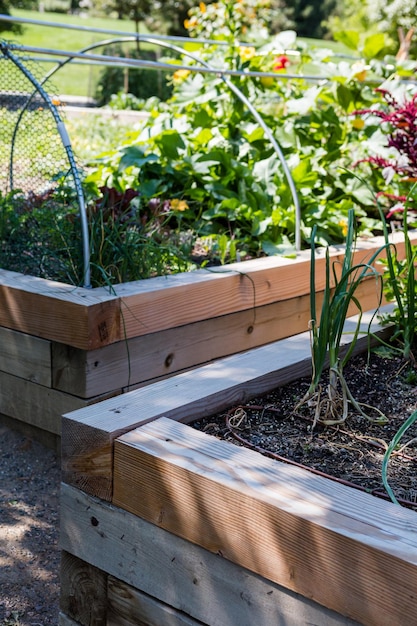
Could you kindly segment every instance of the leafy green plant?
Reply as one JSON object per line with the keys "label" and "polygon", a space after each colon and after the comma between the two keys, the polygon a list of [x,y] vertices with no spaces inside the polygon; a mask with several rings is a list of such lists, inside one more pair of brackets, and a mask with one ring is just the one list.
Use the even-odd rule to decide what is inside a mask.
{"label": "leafy green plant", "polygon": [[113,188],[102,187],[100,197],[88,207],[90,230],[91,271],[93,285],[120,283],[148,278],[152,276],[186,271],[194,267],[190,261],[190,249],[186,236],[181,240],[176,235],[175,231],[167,225],[169,212],[168,208],[155,204],[145,210],[139,206],[137,192],[130,189],[120,192]]}
{"label": "leafy green plant", "polygon": [[[415,362],[413,351],[417,327],[416,315],[417,309],[417,284],[415,274],[415,265],[417,257],[417,246],[413,246],[410,240],[407,222],[407,207],[404,212],[403,228],[405,251],[405,258],[399,259],[395,245],[387,245],[387,258],[381,261],[386,268],[383,275],[384,283],[384,292],[388,301],[395,302],[395,307],[392,313],[384,315],[384,322],[394,324],[394,330],[390,344],[399,343],[404,359]],[[388,243],[388,232],[384,224],[384,233]]]}
{"label": "leafy green plant", "polygon": [[[178,234],[174,228],[167,225],[169,210],[160,205],[140,211],[134,201],[138,193],[128,190],[122,193],[110,188],[103,188],[88,203],[92,287],[142,279],[157,275],[187,271],[194,267],[190,259],[190,244],[186,233]],[[80,238],[81,231],[78,206],[69,188],[65,187],[54,191],[50,190],[42,194],[26,194],[16,191],[0,197],[0,266],[7,269],[77,285],[82,283],[83,262]]]}
{"label": "leafy green plant", "polygon": [[[310,385],[306,394],[297,405],[297,409],[306,404],[314,408],[314,425],[319,422],[326,425],[342,424],[347,418],[349,403],[363,416],[372,421],[384,422],[385,418],[376,408],[377,418],[370,417],[351,393],[343,374],[343,369],[353,352],[359,335],[363,310],[356,294],[357,289],[366,278],[373,277],[380,284],[381,295],[382,289],[380,276],[372,264],[382,251],[375,252],[367,263],[354,264],[354,245],[355,241],[354,210],[349,210],[344,260],[341,265],[330,263],[329,248],[326,249],[324,298],[321,307],[320,319],[318,319],[316,302],[315,241],[315,227],[313,233],[311,250],[310,297],[311,317],[310,326],[312,365],[312,376]],[[343,352],[341,343],[350,304],[355,305],[359,312],[357,321],[348,349]],[[321,382],[327,364],[329,368],[329,380],[325,393],[322,389]]]}
{"label": "leafy green plant", "polygon": [[[172,75],[173,95],[167,105],[157,105],[139,131],[123,146],[104,155],[94,163],[90,180],[98,185],[109,184],[121,189],[129,187],[139,190],[145,203],[156,197],[162,202],[181,199],[189,208],[181,216],[182,225],[195,233],[196,238],[220,242],[215,253],[222,262],[267,254],[289,253],[295,249],[295,213],[294,200],[280,161],[264,132],[245,105],[235,97],[220,75],[194,73],[189,69],[177,69]],[[226,70],[269,72],[266,76],[230,76],[230,81],[253,104],[279,143],[289,167],[301,204],[301,239],[304,246],[309,246],[313,226],[317,224],[316,237],[320,245],[344,241],[349,208],[354,206],[359,234],[369,235],[378,229],[379,218],[369,188],[350,172],[352,162],[362,158],[364,136],[351,114],[360,107],[370,107],[381,98],[369,86],[367,79],[382,81],[390,74],[381,62],[343,62],[328,51],[315,51],[307,47],[291,32],[282,33],[263,46],[239,45],[242,34],[248,40],[252,34],[238,5],[222,0],[214,18],[210,7],[200,6],[191,11],[189,28],[191,34],[207,34],[215,20],[217,36],[227,45],[196,46],[198,57],[183,55],[182,62],[196,69],[205,63]],[[261,28],[263,9],[254,1],[250,6],[256,15],[257,29]],[[301,76],[307,73],[327,77],[326,81],[311,83]],[[378,44],[372,40],[363,48],[369,53]],[[375,125],[368,138],[378,129]]]}
{"label": "leafy green plant", "polygon": [[41,194],[24,194],[18,190],[0,197],[0,266],[7,269],[64,282],[79,284],[78,268],[81,263],[80,231],[76,223],[78,219],[78,210],[73,195],[69,189],[59,189],[55,191],[49,190]]}
{"label": "leafy green plant", "polygon": [[[409,233],[410,224],[416,225],[415,211],[416,205],[417,152],[415,142],[417,127],[417,94],[411,95],[402,89],[397,96],[395,85],[392,93],[385,89],[378,89],[383,98],[377,108],[354,111],[355,115],[375,118],[382,121],[385,153],[377,155],[372,154],[363,158],[360,162],[371,166],[372,174],[380,177],[379,182],[380,186],[376,193],[376,200],[386,244],[387,258],[381,262],[385,265],[384,280],[384,292],[388,301],[395,302],[395,308],[392,313],[385,315],[385,321],[394,324],[393,342],[398,342],[405,358],[414,362],[413,349],[417,327],[416,317],[417,307],[417,283],[415,275],[415,264],[417,257],[417,247],[411,244]],[[399,259],[395,245],[389,243],[389,236],[387,221],[400,219],[404,237],[405,259]]]}

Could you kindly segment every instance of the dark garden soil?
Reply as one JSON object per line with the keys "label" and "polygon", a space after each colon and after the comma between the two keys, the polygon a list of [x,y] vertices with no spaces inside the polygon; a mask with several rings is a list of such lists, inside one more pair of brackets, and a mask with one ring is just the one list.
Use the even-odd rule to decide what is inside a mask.
{"label": "dark garden soil", "polygon": [[[310,378],[306,378],[280,388],[264,396],[255,398],[247,405],[233,407],[226,412],[194,423],[193,427],[238,445],[250,447],[277,460],[290,462],[382,497],[387,498],[381,475],[382,462],[387,446],[398,429],[417,408],[417,371],[408,365],[400,358],[389,358],[372,353],[368,363],[367,355],[360,355],[350,360],[344,371],[350,389],[354,397],[362,403],[375,407],[384,413],[389,421],[384,425],[372,423],[351,408],[348,417],[341,425],[325,426],[319,423],[314,425],[312,409],[306,404],[296,409],[297,404],[309,387]],[[399,447],[392,455],[388,467],[388,482],[400,503],[417,511],[417,423],[405,432]],[[373,418],[378,413],[365,409]],[[324,390],[328,381],[322,381]]]}

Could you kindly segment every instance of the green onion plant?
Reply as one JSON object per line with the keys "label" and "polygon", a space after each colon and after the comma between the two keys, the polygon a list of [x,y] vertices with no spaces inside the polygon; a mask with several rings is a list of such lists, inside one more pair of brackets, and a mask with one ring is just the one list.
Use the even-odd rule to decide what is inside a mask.
{"label": "green onion plant", "polygon": [[[319,320],[317,315],[316,296],[316,263],[315,244],[316,228],[313,228],[311,250],[310,290],[310,303],[311,313],[310,328],[312,367],[312,379],[307,393],[298,404],[296,409],[305,404],[314,407],[314,425],[318,422],[328,425],[343,423],[347,419],[349,403],[363,416],[370,420],[380,423],[387,422],[385,417],[378,409],[371,408],[378,413],[376,418],[371,417],[365,412],[364,407],[352,396],[343,374],[343,369],[353,352],[361,331],[362,309],[361,304],[356,295],[357,289],[366,278],[375,277],[380,295],[379,304],[382,299],[382,279],[373,264],[385,246],[375,252],[367,263],[354,264],[355,238],[354,211],[350,210],[348,216],[348,223],[344,259],[341,265],[330,262],[329,248],[326,249],[325,268],[325,283],[324,296]],[[342,350],[342,338],[349,309],[353,302],[359,311],[358,320],[349,347]],[[321,383],[323,373],[328,364],[329,368],[329,381],[324,392]]]}
{"label": "green onion plant", "polygon": [[397,431],[389,444],[384,456],[382,466],[382,478],[384,486],[392,502],[399,505],[399,503],[392,490],[389,484],[387,475],[388,471],[388,465],[390,458],[395,451],[398,452],[405,449],[411,443],[415,443],[415,437],[406,443],[399,449],[398,448],[400,441],[406,432],[417,420],[417,411],[414,411]]}

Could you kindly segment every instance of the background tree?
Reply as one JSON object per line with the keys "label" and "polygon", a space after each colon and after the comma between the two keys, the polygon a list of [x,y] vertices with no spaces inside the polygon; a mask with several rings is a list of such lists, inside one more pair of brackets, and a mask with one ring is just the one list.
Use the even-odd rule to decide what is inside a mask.
{"label": "background tree", "polygon": [[360,33],[364,32],[371,33],[372,31],[376,32],[376,27],[370,23],[369,9],[366,2],[362,0],[338,0],[334,8],[327,18],[324,22],[325,27],[328,32],[332,34],[339,31],[346,30],[354,30]]}
{"label": "background tree", "polygon": [[[400,40],[399,31],[401,30],[404,36],[410,31],[417,27],[417,5],[415,0],[393,0],[389,1],[385,0],[368,0],[366,4],[368,19],[375,24],[378,30],[387,34],[391,37],[394,43],[395,51],[400,47]],[[414,57],[417,52],[417,41],[414,35],[410,42],[408,53]]]}
{"label": "background tree", "polygon": [[294,23],[294,29],[300,37],[322,38],[328,36],[329,32],[326,26],[326,21],[329,17],[337,8],[337,0],[292,0],[291,2],[287,0],[286,3],[288,14],[288,18]]}
{"label": "background tree", "polygon": [[[22,33],[22,27],[18,24],[14,24],[10,22],[2,21],[0,19],[0,32],[9,31],[9,32],[18,33]],[[11,15],[11,9],[14,3],[9,0],[0,0],[0,13],[4,15]]]}
{"label": "background tree", "polygon": [[150,15],[153,4],[152,0],[94,0],[94,9],[100,13],[108,14],[115,13],[119,19],[128,19],[133,21],[135,25],[135,32],[139,34],[139,24],[147,19]]}
{"label": "background tree", "polygon": [[198,3],[193,0],[157,0],[153,5],[153,9],[150,17],[147,21],[147,25],[153,30],[161,31],[161,25],[168,34],[178,36],[187,36],[187,31],[185,28],[184,23],[188,16],[188,11]]}

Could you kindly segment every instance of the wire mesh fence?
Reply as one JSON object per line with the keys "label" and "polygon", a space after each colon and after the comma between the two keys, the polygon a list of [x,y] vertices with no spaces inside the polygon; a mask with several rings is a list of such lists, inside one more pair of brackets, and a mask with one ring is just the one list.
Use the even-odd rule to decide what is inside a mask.
{"label": "wire mesh fence", "polygon": [[[65,256],[70,255],[69,245],[78,253],[79,248],[83,259],[80,282],[86,287],[90,287],[89,246],[88,229],[84,199],[79,173],[63,119],[58,109],[60,103],[57,96],[50,96],[47,90],[51,88],[42,77],[42,68],[35,62],[27,57],[20,48],[0,40],[0,77],[1,81],[0,100],[0,196],[9,194],[6,207],[2,212],[1,232],[13,232],[14,217],[7,208],[26,213],[28,217],[23,221],[27,227],[28,242],[26,247],[24,236],[18,239],[28,260],[28,271],[32,271],[34,265],[44,265],[42,270],[47,276],[49,269],[54,273],[60,261],[52,246],[58,246]],[[75,206],[81,226],[79,238],[69,244],[63,230],[59,230],[58,241],[54,240],[53,219],[47,232],[51,234],[51,242],[37,241],[38,222],[34,217],[33,209],[46,204],[50,212],[48,218],[53,218],[58,207],[69,220],[73,219]],[[11,263],[20,256],[20,251],[9,245],[2,248],[2,255],[7,254]],[[36,254],[36,248],[52,249],[52,254]]]}
{"label": "wire mesh fence", "polygon": [[[36,89],[31,81],[7,55],[7,50],[4,44],[0,46],[0,74],[2,87],[0,93],[0,191],[6,193],[12,190],[41,194],[56,188],[62,176],[66,176],[70,167],[67,154],[57,127],[57,123],[45,92],[43,93]],[[42,68],[34,62],[26,59],[20,51],[14,51],[13,55],[20,59],[30,74],[39,80],[42,78]],[[58,98],[52,96],[51,101],[53,106],[59,106]],[[48,84],[45,89],[51,89]]]}

